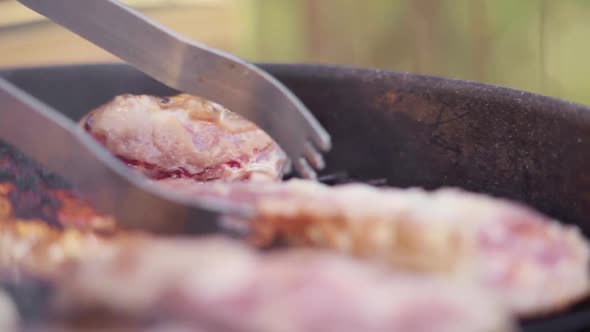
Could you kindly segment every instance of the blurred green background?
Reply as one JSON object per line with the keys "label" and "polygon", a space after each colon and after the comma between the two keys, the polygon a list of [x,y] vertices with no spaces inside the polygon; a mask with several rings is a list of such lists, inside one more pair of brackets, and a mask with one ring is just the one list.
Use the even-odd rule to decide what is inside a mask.
{"label": "blurred green background", "polygon": [[[129,0],[124,1],[183,34],[255,61],[270,62],[309,62],[383,68],[486,82],[536,92],[590,105],[590,0],[280,0]],[[86,42],[25,10],[13,0],[0,0],[0,62],[2,66],[105,61],[118,61]]]}

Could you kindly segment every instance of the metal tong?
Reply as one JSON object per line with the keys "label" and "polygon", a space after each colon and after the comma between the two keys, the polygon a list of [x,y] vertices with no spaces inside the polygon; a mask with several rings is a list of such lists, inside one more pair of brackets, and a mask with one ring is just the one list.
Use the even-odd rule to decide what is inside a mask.
{"label": "metal tong", "polygon": [[[274,78],[257,67],[235,57],[186,39],[113,0],[18,0],[23,4],[58,23],[126,61],[153,78],[177,90],[210,99],[250,119],[273,137],[289,156],[296,170],[302,177],[315,178],[315,169],[322,169],[325,165],[320,151],[327,151],[331,148],[330,136],[297,98]],[[247,217],[254,213],[250,209],[203,199],[192,199],[159,190],[131,171],[61,113],[40,102],[6,81],[0,79],[0,137],[64,178],[81,190],[98,209],[116,218],[124,227],[141,229],[161,233],[206,233],[220,230],[219,218],[223,213]]]}

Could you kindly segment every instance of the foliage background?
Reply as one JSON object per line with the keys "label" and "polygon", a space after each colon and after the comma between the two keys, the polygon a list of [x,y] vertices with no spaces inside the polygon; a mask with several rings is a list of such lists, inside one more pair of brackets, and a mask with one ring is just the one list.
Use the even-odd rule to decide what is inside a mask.
{"label": "foliage background", "polygon": [[[423,73],[486,82],[536,92],[590,105],[590,0],[311,0],[127,0],[126,2],[185,35],[254,61],[269,62],[305,62],[341,64]],[[118,61],[113,57],[23,8],[13,0],[0,0],[0,66],[106,61]]]}

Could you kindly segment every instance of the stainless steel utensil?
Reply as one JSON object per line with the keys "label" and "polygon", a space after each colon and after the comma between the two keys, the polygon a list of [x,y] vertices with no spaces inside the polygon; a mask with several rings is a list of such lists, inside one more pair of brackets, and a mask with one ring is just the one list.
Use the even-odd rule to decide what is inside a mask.
{"label": "stainless steel utensil", "polygon": [[324,168],[322,153],[331,149],[330,136],[300,101],[278,81],[259,68],[236,57],[187,39],[114,0],[18,0],[23,4],[117,56],[159,81],[175,89],[212,100],[246,117],[264,129],[285,151],[302,177],[316,178],[315,170]]}

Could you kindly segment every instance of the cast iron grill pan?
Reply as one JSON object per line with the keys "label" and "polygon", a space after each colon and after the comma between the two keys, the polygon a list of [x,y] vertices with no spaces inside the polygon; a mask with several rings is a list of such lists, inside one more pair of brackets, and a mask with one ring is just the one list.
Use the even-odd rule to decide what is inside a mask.
{"label": "cast iron grill pan", "polygon": [[[590,158],[583,153],[590,150],[590,108],[534,94],[478,83],[377,70],[309,65],[262,65],[287,85],[310,109],[332,135],[334,148],[327,156],[328,167],[320,178],[329,184],[358,181],[402,187],[419,186],[430,189],[446,186],[453,186],[525,202],[543,212],[566,222],[578,225],[586,235],[590,234],[590,170]],[[108,101],[116,95],[127,93],[138,94],[168,95],[176,93],[128,66],[117,64],[99,64],[0,70],[1,75],[53,107],[70,112],[78,119],[91,109]],[[525,332],[575,332],[590,329],[590,300],[561,313],[521,322]],[[24,316],[34,321],[42,317],[43,299],[47,298],[51,288],[39,279],[17,284],[6,278],[3,288],[15,297]],[[9,157],[20,163],[19,172],[0,172],[0,176],[33,188],[40,177],[55,186],[68,186],[6,145],[0,144],[0,158]],[[37,197],[36,204],[20,207],[18,213],[24,216],[40,216],[51,222],[50,205],[57,204],[46,197]]]}

